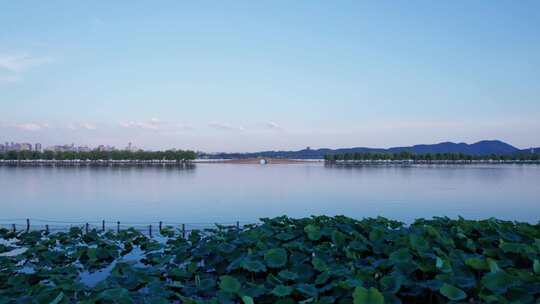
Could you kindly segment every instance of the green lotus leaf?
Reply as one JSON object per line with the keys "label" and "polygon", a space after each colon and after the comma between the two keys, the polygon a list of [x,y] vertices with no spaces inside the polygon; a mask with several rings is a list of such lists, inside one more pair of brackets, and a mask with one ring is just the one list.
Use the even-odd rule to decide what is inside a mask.
{"label": "green lotus leaf", "polygon": [[496,260],[494,260],[489,258],[488,257],[487,262],[489,266],[490,272],[497,272],[501,270]]}
{"label": "green lotus leaf", "polygon": [[267,269],[265,265],[258,261],[248,260],[243,262],[241,267],[251,272],[265,272]]}
{"label": "green lotus leaf", "polygon": [[323,272],[317,276],[315,280],[315,284],[318,285],[325,284],[330,278],[331,277],[329,273],[327,272]]}
{"label": "green lotus leaf", "polygon": [[488,262],[484,259],[480,258],[469,258],[465,260],[465,264],[476,270],[489,270],[489,266]]}
{"label": "green lotus leaf", "polygon": [[517,283],[514,278],[505,272],[506,271],[501,271],[503,270],[487,274],[482,277],[481,281],[484,287],[488,289],[497,294],[501,294],[505,293],[508,289],[513,286]]}
{"label": "green lotus leaf", "polygon": [[316,287],[314,285],[308,284],[300,284],[296,286],[296,290],[306,295],[311,297],[315,297],[318,295],[318,291]]}
{"label": "green lotus leaf", "polygon": [[353,303],[356,304],[384,304],[384,297],[376,288],[372,287],[368,289],[365,288],[361,286],[357,286],[359,287],[356,287],[353,293]]}
{"label": "green lotus leaf", "polygon": [[241,297],[242,300],[244,304],[254,304],[254,301],[252,297],[248,296],[245,296],[245,295]]}
{"label": "green lotus leaf", "polygon": [[275,304],[293,304],[298,303],[291,298],[286,298],[284,299],[280,299],[275,302]]}
{"label": "green lotus leaf", "polygon": [[262,296],[268,293],[269,290],[266,288],[264,284],[260,284],[254,283],[248,281],[242,289],[243,294],[249,296],[253,298],[257,298]]}
{"label": "green lotus leaf", "polygon": [[224,276],[220,276],[220,281],[219,286],[222,291],[230,293],[237,293],[240,291],[241,285],[239,281],[235,278],[232,276],[226,275],[222,275]]}
{"label": "green lotus leaf", "polygon": [[276,248],[268,250],[267,250],[264,255],[264,259],[268,267],[275,268],[279,268],[284,266],[287,262],[287,253],[284,249],[280,248]]}
{"label": "green lotus leaf", "polygon": [[65,293],[61,292],[48,304],[56,304],[60,303],[63,299],[64,298],[64,294]]}
{"label": "green lotus leaf", "polygon": [[222,243],[216,247],[221,252],[226,253],[230,253],[234,251],[235,248],[236,250],[236,246],[233,245],[228,243]]}
{"label": "green lotus leaf", "polygon": [[503,252],[508,253],[514,253],[518,254],[526,252],[528,248],[528,246],[524,244],[517,243],[513,243],[501,241],[499,247]]}
{"label": "green lotus leaf", "polygon": [[368,249],[367,245],[366,243],[355,240],[355,241],[350,242],[348,245],[349,248],[353,250],[361,252],[363,251],[367,251]]}
{"label": "green lotus leaf", "polygon": [[436,260],[436,268],[440,269],[442,272],[447,273],[451,272],[452,271],[452,267],[448,259],[444,258],[437,257]]}
{"label": "green lotus leaf", "polygon": [[389,259],[391,262],[396,263],[404,263],[408,262],[412,260],[412,257],[407,248],[402,248],[390,254]]}
{"label": "green lotus leaf", "polygon": [[316,256],[315,255],[312,259],[312,263],[314,268],[319,271],[322,272],[328,270],[328,266],[325,261],[320,258]]}
{"label": "green lotus leaf", "polygon": [[386,234],[384,230],[379,228],[373,228],[369,233],[369,239],[372,241],[377,241],[381,240],[385,237],[385,233]]}
{"label": "green lotus leaf", "polygon": [[133,301],[130,295],[128,290],[124,288],[111,288],[113,289],[108,289],[103,291],[99,293],[96,299],[100,301],[116,303],[133,303]]}
{"label": "green lotus leaf", "polygon": [[319,240],[321,237],[321,232],[319,226],[313,225],[311,224],[304,227],[304,231],[307,235],[310,240],[315,241]]}
{"label": "green lotus leaf", "polygon": [[383,277],[380,281],[381,286],[383,291],[388,292],[393,294],[398,292],[405,279],[403,276],[397,273],[393,273],[391,274]]}
{"label": "green lotus leaf", "polygon": [[288,270],[281,270],[278,274],[279,277],[286,280],[290,280],[293,281],[297,279],[298,277],[298,275],[294,272],[292,272]]}
{"label": "green lotus leaf", "polygon": [[467,297],[466,293],[462,290],[454,286],[444,283],[440,289],[439,288],[440,293],[449,299],[455,301],[463,300]]}
{"label": "green lotus leaf", "polygon": [[418,252],[422,253],[428,251],[429,247],[429,244],[426,239],[422,236],[414,234],[409,235],[409,240],[412,248]]}
{"label": "green lotus leaf", "polygon": [[271,293],[278,297],[284,297],[289,295],[292,293],[293,289],[292,287],[283,285],[277,285],[271,292]]}
{"label": "green lotus leaf", "polygon": [[278,233],[275,237],[280,240],[284,241],[288,241],[293,239],[294,237],[295,239],[295,235],[289,232],[280,232],[282,233]]}
{"label": "green lotus leaf", "polygon": [[[158,238],[150,238],[133,229],[103,232],[91,231],[87,234],[79,228],[66,232],[45,234],[38,232],[24,233],[0,229],[0,251],[23,250],[17,255],[0,254],[0,303],[52,302],[67,303],[164,303],[177,302],[199,304],[238,303],[345,303],[380,300],[381,293],[385,303],[421,303],[430,298],[435,302],[462,301],[468,298],[484,303],[531,303],[540,297],[540,235],[537,224],[501,221],[495,219],[476,221],[444,218],[420,219],[409,226],[382,218],[357,220],[340,216],[332,217],[321,216],[301,219],[283,217],[262,220],[262,224],[243,227],[239,233],[233,228],[222,226],[194,233],[191,241],[177,235],[169,238],[166,227]],[[357,291],[355,297],[351,298],[352,290]]]}
{"label": "green lotus leaf", "polygon": [[334,230],[331,235],[331,236],[333,243],[339,246],[341,246],[345,245],[347,238],[347,236],[343,233],[338,230]]}

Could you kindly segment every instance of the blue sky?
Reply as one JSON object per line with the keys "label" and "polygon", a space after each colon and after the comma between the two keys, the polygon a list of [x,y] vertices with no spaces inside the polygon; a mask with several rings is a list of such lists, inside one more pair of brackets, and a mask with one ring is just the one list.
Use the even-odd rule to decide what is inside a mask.
{"label": "blue sky", "polygon": [[540,2],[534,1],[212,1],[1,1],[0,10],[0,141],[40,141],[46,145],[66,143],[96,145],[104,143],[123,147],[130,141],[139,147],[161,149],[176,147],[210,151],[247,151],[312,147],[393,146],[445,141],[472,142],[483,139],[501,139],[519,147],[540,146]]}

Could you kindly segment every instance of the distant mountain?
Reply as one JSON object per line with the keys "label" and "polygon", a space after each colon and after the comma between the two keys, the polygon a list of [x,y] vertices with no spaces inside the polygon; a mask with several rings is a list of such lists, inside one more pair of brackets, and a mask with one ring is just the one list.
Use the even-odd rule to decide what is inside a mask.
{"label": "distant mountain", "polygon": [[540,147],[533,147],[529,148],[521,150],[522,153],[540,153]]}
{"label": "distant mountain", "polygon": [[485,155],[494,154],[503,155],[516,153],[520,151],[518,148],[498,140],[484,140],[473,144],[459,143],[445,142],[437,144],[427,145],[417,145],[410,147],[400,147],[388,149],[388,152],[393,152],[410,151],[418,154],[435,153],[462,153],[470,155]]}
{"label": "distant mountain", "polygon": [[[212,158],[237,158],[260,157],[285,158],[302,159],[320,159],[329,154],[360,153],[397,153],[406,151],[418,154],[435,153],[463,153],[469,155],[488,155],[492,154],[503,155],[508,155],[522,153],[531,153],[531,148],[521,150],[507,143],[497,140],[484,140],[471,144],[447,142],[435,144],[426,144],[403,147],[394,147],[386,149],[382,148],[374,148],[362,147],[331,149],[326,148],[318,149],[305,149],[297,151],[265,151],[250,153],[224,153],[208,155],[203,155]],[[536,153],[540,152],[540,148],[533,148]]]}

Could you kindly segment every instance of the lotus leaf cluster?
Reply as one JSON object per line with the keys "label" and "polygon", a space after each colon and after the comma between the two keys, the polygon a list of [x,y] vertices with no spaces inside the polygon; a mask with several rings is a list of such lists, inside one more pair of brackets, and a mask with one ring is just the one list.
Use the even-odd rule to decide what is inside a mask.
{"label": "lotus leaf cluster", "polygon": [[479,221],[446,218],[420,219],[410,225],[382,218],[357,220],[341,216],[331,217],[319,216],[300,219],[281,217],[261,220],[260,224],[238,228],[222,226],[189,233],[186,238],[172,227],[165,228],[158,237],[150,238],[133,229],[116,232],[85,231],[79,228],[52,234],[41,231],[22,232],[0,231],[0,303],[202,303],[350,303],[355,304],[410,303],[535,303],[540,297],[540,226],[492,219]]}

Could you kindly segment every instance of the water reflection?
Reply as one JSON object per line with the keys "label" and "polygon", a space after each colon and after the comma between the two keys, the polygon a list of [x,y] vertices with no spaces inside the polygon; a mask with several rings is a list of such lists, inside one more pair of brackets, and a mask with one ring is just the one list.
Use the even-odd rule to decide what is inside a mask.
{"label": "water reflection", "polygon": [[380,215],[405,221],[420,217],[442,216],[476,218],[498,217],[505,219],[536,222],[540,215],[540,189],[537,185],[540,175],[540,165],[437,165],[334,167],[311,164],[268,165],[198,164],[191,168],[168,167],[64,167],[60,168],[40,167],[0,167],[0,181],[2,217],[28,217],[77,220],[141,221],[208,222],[255,221],[259,218],[286,215],[298,217],[320,214],[334,215],[341,214],[357,218]]}

